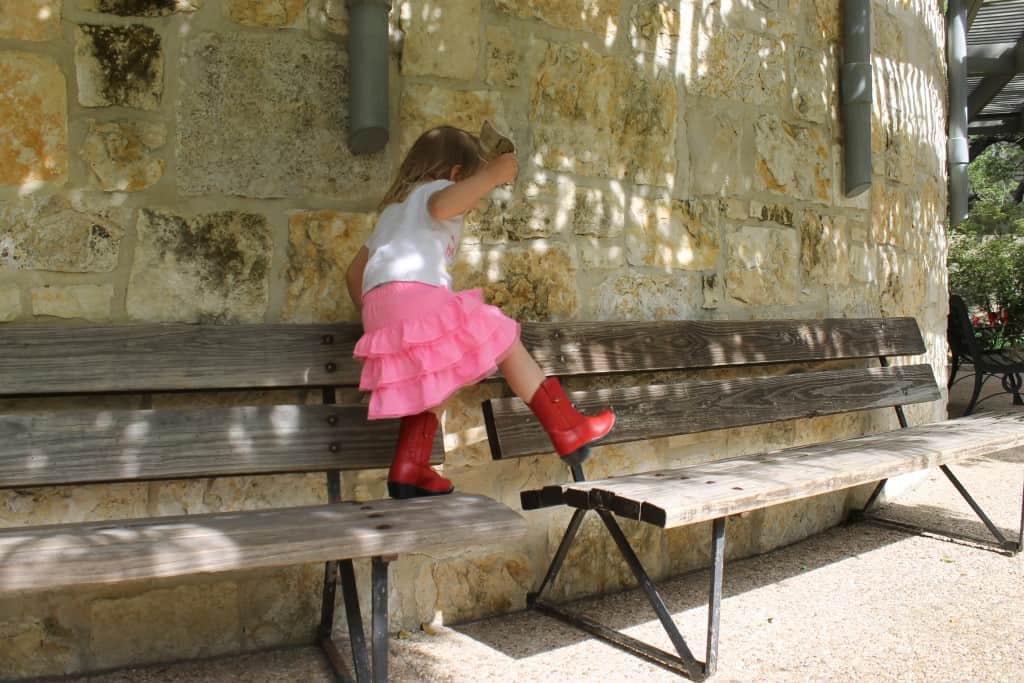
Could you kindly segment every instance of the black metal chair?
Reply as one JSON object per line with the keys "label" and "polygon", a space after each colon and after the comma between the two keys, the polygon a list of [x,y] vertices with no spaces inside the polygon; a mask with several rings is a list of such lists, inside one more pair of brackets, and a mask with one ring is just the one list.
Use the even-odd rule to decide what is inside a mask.
{"label": "black metal chair", "polygon": [[[952,365],[948,385],[949,389],[954,385],[957,372],[963,364],[973,365],[975,381],[973,393],[964,415],[970,415],[978,404],[987,399],[978,400],[983,384],[991,377],[999,378],[1004,391],[1013,394],[1013,405],[1024,405],[1021,394],[1024,372],[1024,357],[1017,356],[1005,350],[986,350],[975,335],[966,304],[959,295],[950,295],[947,336],[952,359]],[[970,375],[965,375],[961,380]]]}

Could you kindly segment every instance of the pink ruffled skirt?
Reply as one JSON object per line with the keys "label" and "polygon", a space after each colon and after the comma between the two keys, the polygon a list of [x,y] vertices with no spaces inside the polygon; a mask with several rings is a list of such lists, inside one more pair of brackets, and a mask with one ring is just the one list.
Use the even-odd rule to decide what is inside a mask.
{"label": "pink ruffled skirt", "polygon": [[368,414],[369,419],[385,419],[417,414],[439,405],[462,387],[477,383],[495,370],[498,362],[519,338],[519,324],[495,307],[484,304],[480,289],[453,292],[446,288],[415,282],[393,282],[375,288],[364,296],[362,314],[364,333],[355,346],[354,357],[363,362],[359,389],[372,392]]}

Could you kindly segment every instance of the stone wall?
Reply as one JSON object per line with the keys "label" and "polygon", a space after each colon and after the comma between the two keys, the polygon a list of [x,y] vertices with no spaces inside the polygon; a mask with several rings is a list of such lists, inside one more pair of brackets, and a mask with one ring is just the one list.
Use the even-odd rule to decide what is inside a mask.
{"label": "stone wall", "polygon": [[[456,276],[459,287],[482,286],[488,299],[522,320],[661,318],[733,319],[872,315],[917,317],[939,378],[945,362],[945,82],[941,10],[930,0],[875,0],[873,35],[874,98],[872,191],[852,200],[843,198],[838,93],[839,0],[397,0],[393,15],[392,144],[381,154],[355,158],[346,150],[347,96],[345,0],[0,0],[0,321],[36,325],[79,325],[112,321],[295,322],[353,320],[342,271],[373,226],[373,208],[406,147],[425,128],[445,121],[475,130],[488,117],[513,134],[521,154],[516,187],[496,191],[471,218]],[[321,567],[306,567],[0,598],[0,677],[54,674],[310,641],[316,620]],[[452,622],[518,609],[546,566],[568,514],[559,510],[528,513],[531,534],[517,545],[402,558],[392,566],[392,630],[432,621]],[[320,477],[284,476],[0,492],[0,526],[319,502],[324,494]],[[605,447],[596,452],[590,476],[688,463],[891,427],[893,417],[884,411]],[[491,463],[478,405],[501,386],[470,388],[450,406],[445,422],[446,472],[461,490],[482,492],[516,507],[520,489],[566,478],[554,456]],[[864,492],[853,491],[766,510],[730,524],[728,555],[761,553],[833,525]],[[600,527],[586,523],[556,592],[563,597],[621,589],[630,579]],[[707,563],[709,532],[705,525],[664,533],[624,523],[656,578],[680,573]],[[384,496],[382,471],[347,478],[347,496]],[[109,398],[106,404],[126,407],[182,405],[189,396]],[[242,403],[309,400],[305,394],[248,393],[216,399]],[[909,410],[914,422],[941,418],[942,402]],[[33,409],[41,402],[6,401],[2,410]]]}

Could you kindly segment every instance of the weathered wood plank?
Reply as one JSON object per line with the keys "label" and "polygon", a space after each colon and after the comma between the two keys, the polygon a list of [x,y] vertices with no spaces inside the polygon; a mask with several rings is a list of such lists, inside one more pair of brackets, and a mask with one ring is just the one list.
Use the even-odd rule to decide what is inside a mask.
{"label": "weathered wood plank", "polygon": [[977,414],[964,418],[839,441],[685,467],[588,482],[564,484],[560,487],[567,503],[588,509],[599,504],[620,514],[666,528],[719,518],[854,486],[971,457],[1024,447],[1024,410]]}
{"label": "weathered wood plank", "polygon": [[561,376],[674,369],[685,369],[889,356],[924,354],[925,346],[914,318],[850,319],[818,320],[696,321],[648,321],[553,323],[529,323],[522,326],[522,340],[546,373]]}
{"label": "weathered wood plank", "polygon": [[34,590],[81,585],[91,585],[243,569],[283,566],[330,560],[406,553],[503,542],[525,534],[523,518],[507,507],[483,496],[455,494],[447,496],[398,501],[389,500],[252,511],[31,527],[0,530],[0,591]]}
{"label": "weathered wood plank", "polygon": [[3,327],[0,331],[0,395],[250,388],[358,385],[360,365],[351,355],[362,329],[356,324],[278,325],[144,325],[68,328],[30,327]]}
{"label": "weathered wood plank", "polygon": [[[398,436],[398,420],[367,421],[365,407],[338,405],[279,405],[275,406],[158,410],[65,411],[0,415],[0,488],[136,480],[358,469],[389,466]],[[440,462],[443,456],[442,439],[436,439],[432,461]]]}
{"label": "weathered wood plank", "polygon": [[[601,389],[571,393],[570,397],[581,411],[596,411],[610,406],[616,411],[616,428],[603,443],[615,443],[765,423],[769,422],[938,400],[940,396],[930,365],[797,373],[783,376],[696,381],[667,385]],[[550,441],[524,403],[518,399],[490,399],[485,405],[492,455],[497,459],[551,452]]]}

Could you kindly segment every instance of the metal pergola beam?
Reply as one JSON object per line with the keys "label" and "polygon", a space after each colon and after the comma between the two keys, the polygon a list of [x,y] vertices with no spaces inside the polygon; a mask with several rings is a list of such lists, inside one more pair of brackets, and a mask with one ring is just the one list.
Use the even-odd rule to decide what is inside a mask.
{"label": "metal pergola beam", "polygon": [[968,30],[973,23],[976,16],[982,5],[985,0],[970,0],[967,7],[966,23],[966,27]]}
{"label": "metal pergola beam", "polygon": [[1024,73],[1024,38],[1014,43],[997,43],[968,46],[967,51],[967,70],[969,76],[979,76],[1000,75]]}
{"label": "metal pergola beam", "polygon": [[968,132],[971,135],[988,135],[1011,134],[1024,132],[1024,115],[1016,114],[1018,115],[1010,115],[980,118],[970,122]]}
{"label": "metal pergola beam", "polygon": [[1015,74],[995,74],[984,78],[970,94],[968,98],[968,120],[974,119],[984,108],[988,104],[994,99],[1013,78]]}

